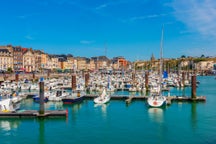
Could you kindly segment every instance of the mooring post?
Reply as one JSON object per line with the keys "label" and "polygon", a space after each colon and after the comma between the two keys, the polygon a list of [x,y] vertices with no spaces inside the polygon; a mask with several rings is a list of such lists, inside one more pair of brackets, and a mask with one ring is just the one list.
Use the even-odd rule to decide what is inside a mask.
{"label": "mooring post", "polygon": [[19,74],[17,72],[15,75],[15,81],[18,82],[19,80]]}
{"label": "mooring post", "polygon": [[185,72],[183,70],[182,75],[182,79],[183,89],[185,85]]}
{"label": "mooring post", "polygon": [[76,74],[72,75],[72,82],[71,85],[72,83],[71,87],[72,85],[72,90],[76,90],[76,75],[74,75]]}
{"label": "mooring post", "polygon": [[32,75],[33,81],[35,81],[35,73],[34,71]]}
{"label": "mooring post", "polygon": [[82,74],[83,79],[85,76],[85,71],[83,69]]}
{"label": "mooring post", "polygon": [[191,96],[192,99],[196,99],[196,75],[194,75],[196,74],[192,75],[191,79],[192,81],[191,85],[192,89],[191,93],[192,91]]}
{"label": "mooring post", "polygon": [[50,70],[48,70],[47,74],[47,78],[51,77],[50,76]]}
{"label": "mooring post", "polygon": [[133,72],[132,75],[132,80],[134,83],[135,79],[135,72]]}
{"label": "mooring post", "polygon": [[44,114],[45,112],[44,99],[44,83],[43,78],[40,78],[39,86],[39,90],[40,104],[39,114]]}
{"label": "mooring post", "polygon": [[190,83],[190,72],[188,70],[187,75],[187,79]]}
{"label": "mooring post", "polygon": [[87,87],[89,82],[89,73],[86,73],[85,76],[85,87]]}
{"label": "mooring post", "polygon": [[145,83],[146,93],[148,90],[148,74],[149,76],[148,72],[145,72]]}

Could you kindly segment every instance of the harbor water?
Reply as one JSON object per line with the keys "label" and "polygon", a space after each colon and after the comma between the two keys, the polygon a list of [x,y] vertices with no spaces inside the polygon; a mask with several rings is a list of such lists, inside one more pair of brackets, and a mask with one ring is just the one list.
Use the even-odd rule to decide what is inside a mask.
{"label": "harbor water", "polygon": [[[36,144],[63,144],[70,143],[84,144],[88,143],[95,144],[139,144],[143,143],[150,144],[190,144],[194,143],[199,144],[216,144],[216,111],[216,79],[211,76],[206,76],[204,77],[197,77],[197,80],[201,82],[197,89],[197,96],[206,96],[206,102],[195,103],[185,102],[174,102],[165,108],[148,108],[145,101],[133,101],[131,104],[127,105],[124,100],[111,100],[107,105],[97,105],[93,103],[93,100],[86,100],[81,103],[72,105],[63,105],[59,102],[57,103],[49,102],[44,105],[46,109],[68,109],[68,118],[55,118],[39,119],[35,118],[9,119],[0,119],[0,134],[1,144],[23,144],[27,143]],[[21,109],[30,109],[39,110],[39,104],[32,101],[32,99],[22,100]],[[170,95],[185,96],[191,96],[191,88],[181,89],[171,88]],[[119,94],[129,94],[129,92],[121,92],[116,93]]]}

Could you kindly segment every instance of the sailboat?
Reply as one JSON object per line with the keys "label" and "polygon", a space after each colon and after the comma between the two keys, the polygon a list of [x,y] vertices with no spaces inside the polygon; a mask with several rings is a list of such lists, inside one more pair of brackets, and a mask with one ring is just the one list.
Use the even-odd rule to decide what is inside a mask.
{"label": "sailboat", "polygon": [[13,112],[19,109],[20,107],[20,103],[13,103],[13,101],[9,98],[5,99],[4,99],[0,101],[0,112]]}
{"label": "sailboat", "polygon": [[94,103],[99,104],[104,104],[109,102],[110,100],[110,95],[106,93],[106,89],[104,87],[102,94],[94,99]]}
{"label": "sailboat", "polygon": [[162,69],[163,61],[162,59],[163,55],[162,57],[163,53],[163,27],[162,29],[161,45],[160,50],[160,66],[159,81],[158,92],[148,97],[147,102],[150,107],[161,107],[165,105],[166,103],[166,97],[162,95],[162,85],[161,87],[162,83]]}

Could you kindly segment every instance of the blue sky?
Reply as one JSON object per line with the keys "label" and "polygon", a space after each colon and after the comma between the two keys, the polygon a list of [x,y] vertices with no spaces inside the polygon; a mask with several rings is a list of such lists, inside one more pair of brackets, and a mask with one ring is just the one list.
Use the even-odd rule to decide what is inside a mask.
{"label": "blue sky", "polygon": [[183,55],[188,56],[200,56],[203,54],[206,56],[216,56],[216,0],[0,0],[1,7],[0,12],[0,45],[4,45],[11,44],[15,46],[19,45],[24,47],[42,50],[51,54],[72,54],[75,56],[84,56],[88,57],[106,55],[110,58],[117,56],[123,56],[131,61],[138,60],[149,60],[153,52],[157,59],[159,56],[161,33],[162,24],[164,27],[164,58],[175,58]]}

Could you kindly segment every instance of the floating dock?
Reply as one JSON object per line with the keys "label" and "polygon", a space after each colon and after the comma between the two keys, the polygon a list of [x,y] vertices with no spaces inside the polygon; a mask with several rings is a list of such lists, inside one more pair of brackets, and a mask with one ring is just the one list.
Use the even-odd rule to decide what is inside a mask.
{"label": "floating dock", "polygon": [[65,110],[58,110],[51,111],[49,110],[44,112],[46,113],[42,114],[39,114],[39,112],[35,110],[21,110],[23,111],[11,112],[0,112],[0,118],[41,118],[46,117],[50,118],[65,117],[67,116],[67,111]]}
{"label": "floating dock", "polygon": [[[206,101],[206,97],[204,96],[198,96],[195,98],[193,98],[185,96],[169,96],[165,98],[167,99],[167,105],[170,105],[172,101],[179,102],[204,102]],[[147,100],[148,96],[136,96],[120,95],[111,95],[111,100],[125,100],[126,103],[130,103],[134,100]],[[87,99],[93,99],[97,97],[97,95],[93,95],[87,94],[89,95],[85,95],[84,98]]]}

